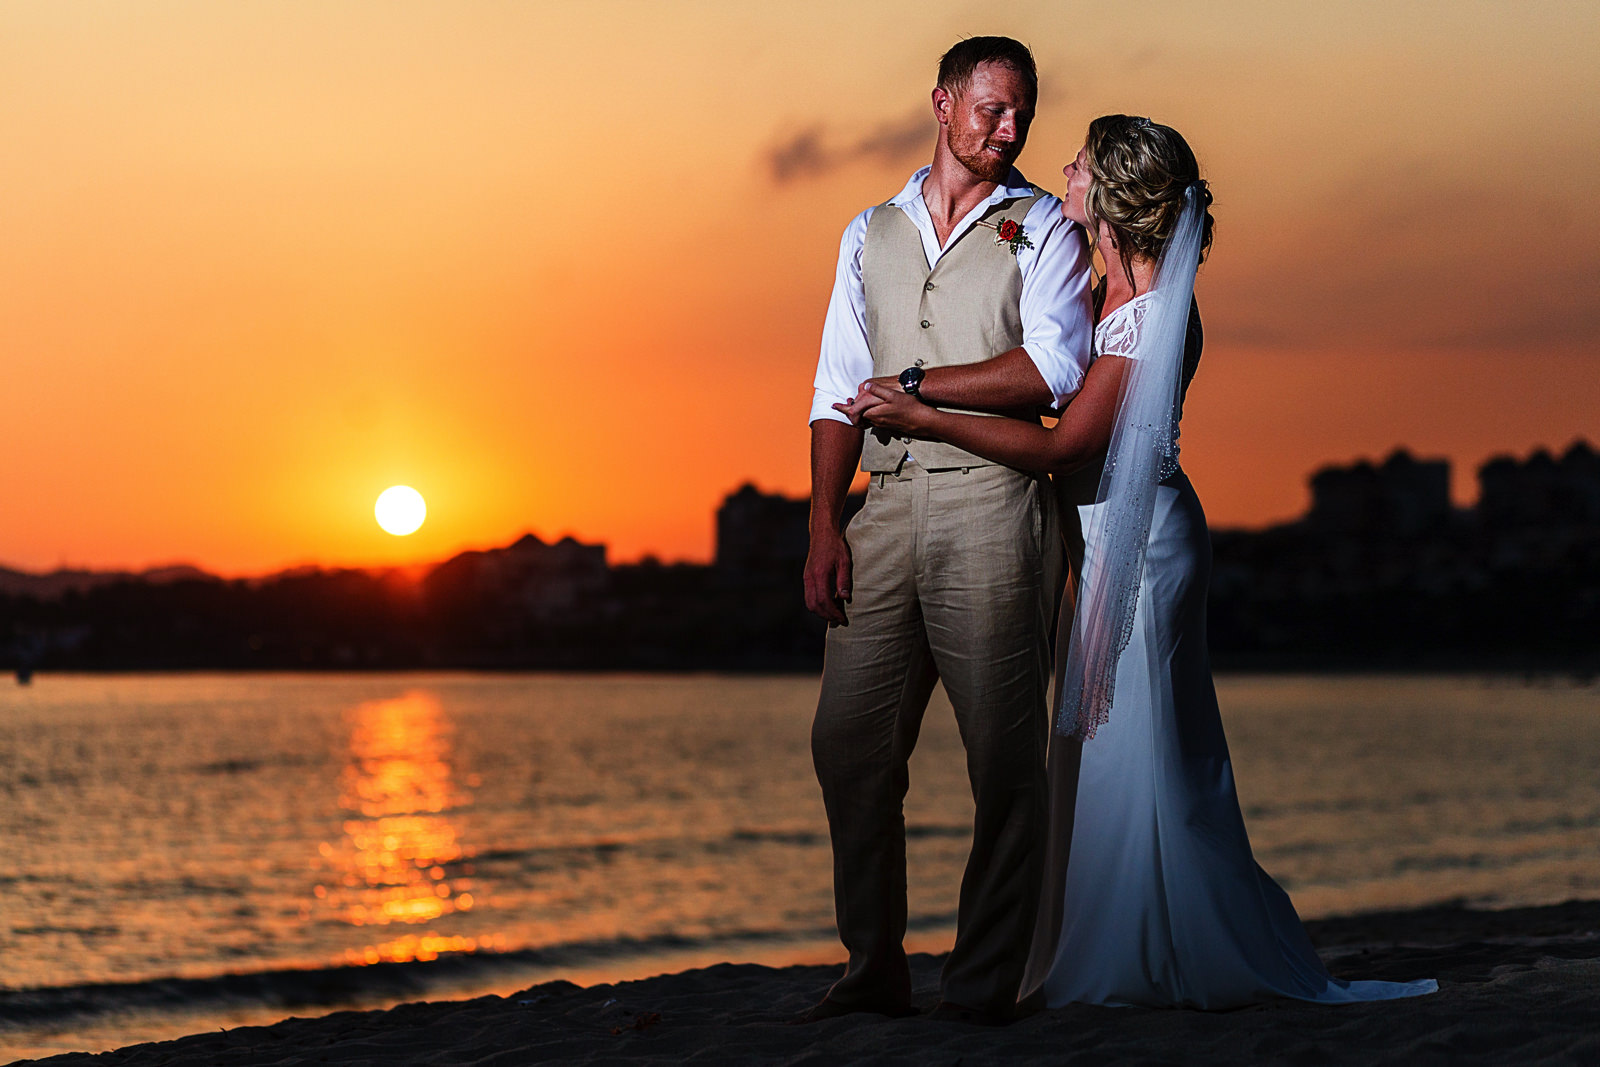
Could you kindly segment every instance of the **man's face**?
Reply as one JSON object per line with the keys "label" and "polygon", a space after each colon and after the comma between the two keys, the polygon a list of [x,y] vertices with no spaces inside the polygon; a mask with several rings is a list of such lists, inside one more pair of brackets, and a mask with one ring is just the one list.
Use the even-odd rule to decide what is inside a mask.
{"label": "man's face", "polygon": [[1034,95],[1026,79],[1008,66],[987,61],[977,67],[966,89],[959,96],[953,96],[940,89],[934,91],[935,108],[947,132],[947,142],[952,154],[974,175],[986,181],[1003,182],[1024,146],[1034,113]]}

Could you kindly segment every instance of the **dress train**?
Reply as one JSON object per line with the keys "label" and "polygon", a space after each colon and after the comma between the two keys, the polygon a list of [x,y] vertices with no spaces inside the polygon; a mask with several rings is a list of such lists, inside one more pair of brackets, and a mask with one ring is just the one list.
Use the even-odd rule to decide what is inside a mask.
{"label": "dress train", "polygon": [[[1209,664],[1205,620],[1211,552],[1204,513],[1182,470],[1160,483],[1132,636],[1119,662],[1110,718],[1087,743],[1052,733],[1049,763],[1051,816],[1041,913],[1023,989],[1040,990],[1051,1007],[1071,1002],[1227,1009],[1279,996],[1330,1003],[1407,997],[1437,991],[1437,982],[1342,981],[1327,974],[1285,892],[1254,862],[1239,805]],[[1070,587],[1061,622],[1062,641],[1070,634]],[[1095,506],[1078,507],[1083,530]]]}

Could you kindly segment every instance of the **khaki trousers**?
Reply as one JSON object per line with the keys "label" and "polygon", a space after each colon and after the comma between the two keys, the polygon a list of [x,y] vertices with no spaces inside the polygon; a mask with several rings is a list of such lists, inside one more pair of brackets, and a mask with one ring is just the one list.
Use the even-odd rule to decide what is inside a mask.
{"label": "khaki trousers", "polygon": [[903,944],[907,916],[904,799],[909,783],[907,766],[933,686],[942,679],[958,720],[976,807],[973,843],[960,890],[957,937],[940,981],[944,1000],[980,1009],[1009,1010],[1016,1002],[1038,904],[1047,798],[1045,771],[1049,646],[1061,562],[1057,521],[1049,480],[996,465],[927,472],[908,458],[898,473],[873,475],[866,502],[845,531],[853,556],[853,601],[846,606],[848,624],[828,631],[820,700],[812,735],[813,757],[830,823],[838,930],[849,955],[847,971],[828,994],[839,1004],[906,1005],[910,999],[910,975]]}

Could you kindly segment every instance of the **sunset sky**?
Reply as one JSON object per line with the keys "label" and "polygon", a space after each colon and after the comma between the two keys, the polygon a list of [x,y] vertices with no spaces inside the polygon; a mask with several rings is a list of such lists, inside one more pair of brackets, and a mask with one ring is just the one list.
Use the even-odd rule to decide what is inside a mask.
{"label": "sunset sky", "polygon": [[[1123,110],[1177,126],[1195,148],[1216,195],[1217,243],[1198,285],[1208,347],[1185,410],[1183,459],[1215,525],[1258,525],[1300,513],[1311,468],[1407,448],[1454,461],[1457,500],[1469,503],[1484,458],[1600,437],[1600,6],[1592,2],[897,3],[597,2],[19,3],[0,5],[0,243],[0,565],[36,569],[192,563],[225,574],[255,574],[294,564],[402,564],[505,543],[526,531],[610,543],[613,559],[710,557],[714,507],[743,481],[797,495],[808,490],[806,410],[839,235],[852,214],[893,194],[932,153],[929,92],[938,55],[963,34],[1007,33],[1031,44],[1041,67],[1042,102],[1021,170],[1054,192],[1090,118]],[[373,499],[396,482],[417,487],[430,511],[420,532],[397,539],[375,525]]]}

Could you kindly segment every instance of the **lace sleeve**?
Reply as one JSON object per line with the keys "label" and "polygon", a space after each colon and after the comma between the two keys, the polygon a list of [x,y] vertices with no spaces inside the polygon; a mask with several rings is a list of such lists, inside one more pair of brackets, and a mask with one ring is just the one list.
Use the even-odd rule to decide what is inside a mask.
{"label": "lace sleeve", "polygon": [[[1095,356],[1118,356],[1136,360],[1146,358],[1148,353],[1141,349],[1147,319],[1152,303],[1145,298],[1151,294],[1147,291],[1119,307],[1100,322],[1095,331]],[[1178,442],[1183,405],[1188,389],[1197,369],[1202,347],[1203,337],[1197,302],[1192,299],[1186,330],[1180,381],[1174,416],[1170,425],[1170,438],[1163,446],[1158,476],[1163,480],[1178,472],[1180,450]]]}
{"label": "lace sleeve", "polygon": [[[1141,296],[1119,308],[1098,325],[1095,336],[1095,355],[1110,355],[1136,359],[1141,358],[1140,347],[1149,305]],[[1197,302],[1192,301],[1187,329],[1182,374],[1180,402],[1196,372],[1203,345],[1203,335]]]}
{"label": "lace sleeve", "polygon": [[1095,343],[1096,355],[1108,355],[1139,359],[1140,338],[1149,303],[1141,298],[1135,298],[1102,320],[1096,332]]}

